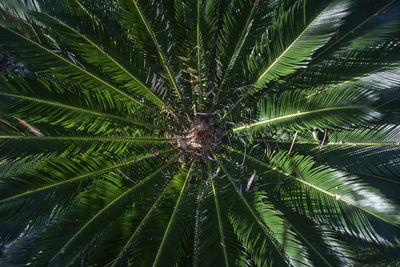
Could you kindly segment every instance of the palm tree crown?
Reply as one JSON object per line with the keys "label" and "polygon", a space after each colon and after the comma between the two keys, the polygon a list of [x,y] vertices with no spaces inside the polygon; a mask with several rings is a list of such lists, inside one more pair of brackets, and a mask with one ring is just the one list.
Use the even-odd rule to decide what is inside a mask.
{"label": "palm tree crown", "polygon": [[115,0],[2,0],[0,4],[0,39],[7,50],[28,66],[30,73],[0,76],[0,244],[9,263],[41,266],[352,266],[358,260],[347,244],[354,242],[381,247],[399,246],[400,210],[396,193],[400,174],[399,148],[400,130],[398,89],[400,85],[400,1],[348,0]]}

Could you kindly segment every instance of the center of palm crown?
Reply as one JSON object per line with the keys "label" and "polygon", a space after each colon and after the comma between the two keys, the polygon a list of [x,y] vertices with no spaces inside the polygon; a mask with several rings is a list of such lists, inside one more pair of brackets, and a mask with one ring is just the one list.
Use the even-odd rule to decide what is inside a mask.
{"label": "center of palm crown", "polygon": [[216,148],[219,141],[219,134],[220,132],[216,126],[216,119],[214,114],[198,114],[193,120],[190,125],[189,130],[182,136],[177,136],[176,138],[178,146],[183,150],[191,154],[201,155],[205,156],[209,155],[211,150]]}

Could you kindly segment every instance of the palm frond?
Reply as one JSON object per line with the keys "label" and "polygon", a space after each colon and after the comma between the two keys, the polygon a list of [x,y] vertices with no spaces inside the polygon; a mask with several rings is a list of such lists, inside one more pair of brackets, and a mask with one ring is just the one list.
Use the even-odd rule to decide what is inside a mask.
{"label": "palm frond", "polygon": [[[383,146],[394,146],[399,145],[397,141],[400,137],[400,126],[391,124],[377,125],[371,124],[373,125],[368,125],[358,128],[352,128],[339,130],[327,131],[323,145],[322,143],[323,135],[321,131],[314,133],[314,131],[304,132],[298,136],[296,144],[314,146],[314,148],[322,146],[338,146],[345,147],[349,146],[353,147],[362,146],[374,146],[378,147]],[[287,134],[283,134],[275,139],[255,139],[258,141],[287,144],[292,142],[292,139]]]}
{"label": "palm frond", "polygon": [[[147,170],[148,166],[155,166],[155,156],[149,156],[137,159],[134,165],[128,163],[122,164],[115,159],[111,160],[111,156],[92,153],[73,159],[58,159],[50,160],[50,158],[43,162],[31,162],[35,165],[25,165],[27,169],[23,169],[19,172],[11,172],[9,176],[2,177],[1,182],[0,189],[2,193],[1,217],[10,222],[17,222],[25,225],[24,230],[25,234],[34,234],[39,228],[43,227],[50,221],[67,210],[73,200],[81,191],[93,187],[93,181],[99,178],[115,177],[126,185],[131,185],[135,183],[136,177],[134,176],[128,177],[125,173],[140,173]],[[65,177],[75,177],[77,181],[65,181]],[[107,168],[102,170],[101,167],[113,165],[117,168]]]}
{"label": "palm frond", "polygon": [[[169,82],[178,98],[183,106],[186,116],[190,117],[187,111],[188,106],[180,88],[178,88],[178,85],[169,65],[171,58],[167,57],[165,53],[168,49],[167,44],[161,45],[160,40],[156,35],[153,28],[156,26],[165,28],[165,24],[162,23],[163,19],[160,14],[157,9],[166,11],[165,7],[152,1],[148,1],[148,3],[140,3],[130,0],[119,0],[118,2],[123,10],[122,17],[122,21],[127,28],[133,32],[133,39],[138,47],[144,51],[148,50],[154,57],[158,58],[159,63],[163,68]],[[165,42],[169,39],[164,35],[162,40]],[[168,33],[169,29],[165,29],[164,34]],[[170,13],[166,12],[167,16]],[[150,45],[151,50],[148,49]]]}
{"label": "palm frond", "polygon": [[[252,94],[268,87],[271,82],[277,81],[301,68],[306,67],[312,56],[316,51],[327,43],[341,24],[343,19],[348,15],[348,10],[350,5],[350,1],[342,1],[340,0],[330,4],[317,15],[313,20],[305,18],[305,2],[299,1],[293,5],[288,9],[281,8],[281,12],[275,22],[268,31],[262,38],[248,57],[247,61],[243,64],[246,71],[246,79],[250,81],[244,88],[244,92],[239,94],[235,102],[221,118],[220,122],[226,119],[234,110],[239,108],[240,104]],[[313,11],[317,8],[314,2],[306,4],[313,7]],[[291,25],[290,30],[287,30],[287,25]],[[314,15],[315,14],[311,13],[306,16]],[[248,88],[249,84],[254,86]],[[298,22],[303,20],[303,24]],[[337,17],[341,19],[332,19]]]}
{"label": "palm frond", "polygon": [[[178,156],[175,156],[165,164],[163,164],[150,174],[144,178],[138,183],[133,186],[119,195],[101,209],[88,220],[76,232],[54,255],[49,261],[51,264],[58,265],[63,265],[71,263],[79,256],[81,249],[80,247],[84,247],[88,245],[84,240],[92,241],[88,238],[87,235],[96,234],[95,227],[88,227],[97,224],[104,224],[104,216],[118,216],[120,210],[114,207],[128,206],[132,201],[132,197],[137,194],[136,190],[143,190],[142,187],[145,187],[147,182],[157,175],[176,161],[182,154],[178,154]],[[108,219],[107,223],[111,223]]]}
{"label": "palm frond", "polygon": [[[383,39],[378,37],[385,37],[396,31],[398,24],[396,23],[392,24],[393,28],[389,29],[387,27],[390,23],[385,25],[385,23],[378,23],[380,24],[376,29],[382,29],[379,31],[375,31],[375,35],[368,34],[374,31],[371,27],[367,27],[369,23],[370,25],[376,25],[378,20],[382,18],[382,16],[378,17],[379,14],[386,13],[387,9],[397,2],[396,0],[392,0],[380,3],[379,4],[381,5],[379,9],[366,10],[359,10],[360,13],[365,11],[365,13],[354,17],[359,18],[366,17],[360,21],[358,21],[352,25],[347,25],[345,32],[341,34],[327,46],[322,50],[318,52],[312,61],[314,61],[323,56],[329,51],[337,46],[341,46],[346,45],[345,41],[349,42],[349,40],[355,41],[355,39],[358,39],[359,43],[353,43],[352,47],[353,46],[360,48],[370,40],[370,44],[377,40],[381,40]],[[336,49],[339,51],[344,49]],[[365,5],[367,8],[368,9],[368,5]],[[395,10],[396,8],[391,9]]]}
{"label": "palm frond", "polygon": [[[161,204],[165,200],[166,196],[173,186],[174,182],[171,181],[159,195],[143,218],[132,233],[129,238],[120,250],[118,254],[113,261],[111,267],[118,266],[125,264],[129,262],[127,250],[129,248],[134,244],[135,240],[140,234],[140,233],[150,219],[155,216],[155,211]],[[188,171],[182,166],[180,170],[178,171],[177,175],[175,175],[173,179],[178,179]]]}
{"label": "palm frond", "polygon": [[[156,254],[153,264],[153,266],[163,266],[166,264],[170,264],[178,261],[182,254],[183,248],[187,239],[187,232],[190,232],[192,227],[191,222],[193,206],[194,202],[192,202],[187,197],[189,188],[188,181],[191,176],[195,162],[193,162],[188,170],[175,205],[169,221]],[[181,237],[178,239],[175,237],[177,236]],[[182,211],[186,209],[186,212]]]}
{"label": "palm frond", "polygon": [[[268,169],[264,179],[273,181],[280,177],[277,181],[281,181],[285,184],[281,188],[279,195],[281,201],[298,212],[306,215],[318,221],[329,223],[336,229],[340,229],[350,234],[367,240],[371,242],[376,242],[384,244],[396,243],[399,241],[387,234],[382,223],[393,229],[399,226],[399,220],[397,213],[398,206],[393,203],[389,200],[377,190],[364,183],[358,178],[339,171],[328,168],[324,166],[318,166],[314,167],[315,163],[311,158],[298,155],[288,156],[286,152],[280,152],[269,158],[270,165],[247,154],[247,158],[254,161]],[[232,152],[241,154],[241,152],[231,148],[227,148]]]}
{"label": "palm frond", "polygon": [[[217,158],[215,154],[213,155],[219,166],[228,178],[234,189],[241,201],[236,205],[236,209],[232,210],[233,214],[230,214],[230,220],[240,240],[244,243],[247,250],[252,254],[257,256],[254,260],[258,265],[269,264],[273,262],[276,264],[290,264],[289,256],[286,253],[285,249],[281,247],[276,238],[275,234],[271,228],[275,224],[269,225],[263,219],[266,217],[259,215],[258,211],[261,209],[263,215],[267,213],[266,218],[272,212],[271,208],[267,206],[262,209],[260,207],[254,208],[250,203],[255,204],[253,200],[247,200],[242,194],[235,184],[232,177],[218,158]],[[266,236],[260,240],[259,236]],[[242,212],[239,212],[239,207],[241,207]],[[248,216],[244,216],[245,213]]]}
{"label": "palm frond", "polygon": [[[317,161],[335,168],[343,170],[349,173],[355,174],[363,178],[369,178],[367,181],[379,179],[379,180],[395,184],[399,184],[399,164],[397,157],[399,150],[399,125],[385,124],[383,125],[374,125],[353,129],[338,130],[322,132],[317,130],[303,133],[298,135],[294,143],[293,150],[303,153],[307,151],[308,154],[314,156]],[[293,142],[293,138],[287,134],[283,134],[277,139],[257,139],[255,140],[273,144],[279,144],[283,149],[288,149]]]}
{"label": "palm frond", "polygon": [[[310,224],[311,221],[307,221],[310,232],[303,227],[299,227],[298,223],[302,223],[302,219],[306,220],[305,216],[301,219],[299,214],[294,212],[280,204],[275,198],[274,193],[268,189],[265,185],[267,181],[265,178],[270,172],[264,166],[260,166],[257,162],[247,160],[243,162],[247,171],[243,171],[241,166],[234,168],[237,186],[241,188],[241,192],[246,198],[251,199],[255,198],[261,203],[257,205],[266,204],[272,206],[275,214],[262,217],[271,228],[280,244],[290,258],[290,262],[294,265],[305,266],[322,264],[328,266],[333,266],[332,262],[339,262],[342,260],[348,264],[352,263],[352,260],[345,245],[335,239],[333,233],[329,228],[323,229],[317,229],[316,225]],[[280,183],[279,179],[269,177],[269,181],[275,189]],[[232,155],[232,162],[237,162],[238,158],[234,155]],[[239,214],[236,216],[243,216],[243,212]],[[254,180],[254,173],[258,176]],[[281,218],[272,218],[277,215]],[[262,194],[263,189],[268,190]],[[326,242],[322,241],[326,237]],[[236,210],[237,204],[234,204]],[[242,190],[245,186],[246,190]],[[273,184],[276,179],[276,184]],[[304,251],[307,250],[309,254]]]}
{"label": "palm frond", "polygon": [[[147,86],[139,78],[134,74],[132,70],[128,70],[125,66],[121,65],[121,60],[114,57],[98,45],[91,38],[87,36],[89,34],[94,35],[94,33],[90,33],[82,32],[81,27],[67,24],[67,23],[47,14],[37,13],[33,15],[38,21],[48,26],[56,34],[58,43],[59,45],[63,44],[67,44],[79,53],[81,61],[84,60],[90,64],[101,70],[101,73],[105,74],[113,80],[115,84],[119,84],[130,94],[135,93],[140,95],[153,104],[157,106],[160,110],[164,110],[176,116],[176,112],[174,111],[158,96]],[[134,65],[132,69],[141,69],[140,65],[131,61],[129,65]],[[95,29],[95,31],[98,35],[102,34],[101,29],[102,28]],[[91,23],[86,23],[86,25],[91,24],[96,28],[96,23],[92,21]],[[140,62],[138,63],[145,64]]]}
{"label": "palm frond", "polygon": [[[1,110],[9,116],[20,117],[30,113],[29,120],[31,123],[37,122],[62,125],[67,128],[74,127],[78,129],[96,133],[109,132],[113,129],[121,127],[121,124],[115,124],[117,121],[143,127],[150,127],[149,129],[157,129],[154,125],[144,122],[142,117],[137,120],[126,118],[127,110],[134,107],[129,103],[122,103],[114,102],[109,94],[99,95],[86,90],[79,86],[59,84],[54,82],[50,82],[44,79],[33,79],[33,76],[25,79],[0,79],[0,94],[3,104]],[[64,85],[68,88],[68,94],[65,90]],[[118,113],[122,114],[120,116],[114,115]],[[71,99],[66,99],[67,94]]]}
{"label": "palm frond", "polygon": [[[229,72],[233,68],[248,34],[249,34],[256,11],[256,7],[260,4],[256,1],[245,3],[238,1],[231,1],[224,16],[220,36],[221,40],[217,46],[217,52],[216,56],[223,68],[224,68],[223,75],[217,86],[217,90],[213,105],[213,106],[218,104],[219,98],[227,79]],[[236,32],[238,29],[242,29],[240,35],[237,35]]]}
{"label": "palm frond", "polygon": [[[11,50],[18,54],[21,59],[29,65],[32,71],[35,70],[42,74],[55,77],[65,81],[78,81],[92,89],[93,92],[106,90],[114,95],[116,99],[120,98],[124,98],[131,101],[140,107],[145,105],[135,98],[111,84],[97,74],[87,69],[72,57],[74,56],[65,52],[65,56],[51,37],[43,34],[39,36],[40,29],[36,26],[32,24],[27,25],[22,21],[15,19],[2,9],[1,13],[0,34],[4,40],[5,45]],[[15,29],[18,25],[23,31]],[[38,59],[40,56],[40,62]]]}
{"label": "palm frond", "polygon": [[387,90],[397,88],[400,84],[398,77],[399,72],[400,68],[399,67],[400,61],[395,61],[395,62],[381,66],[376,67],[372,67],[372,71],[364,73],[358,77],[353,75],[351,79],[340,82],[340,83],[323,86],[321,86],[313,91],[309,96],[312,97],[318,93],[324,91],[330,90],[334,90],[343,86],[344,85],[348,85],[360,88],[364,88],[377,91],[383,94]]}
{"label": "palm frond", "polygon": [[266,131],[263,129],[280,129],[284,128],[296,131],[310,130],[314,128],[320,128],[341,127],[363,122],[378,118],[379,114],[369,107],[368,103],[374,101],[375,95],[369,91],[357,90],[347,86],[343,86],[340,90],[329,91],[329,95],[324,94],[316,96],[311,99],[307,99],[303,91],[285,92],[278,96],[269,97],[259,103],[259,117],[258,121],[232,129],[232,133],[248,129],[253,133]]}
{"label": "palm frond", "polygon": [[226,247],[224,240],[225,238],[223,223],[221,213],[220,206],[217,193],[214,182],[213,175],[210,162],[208,160],[208,165],[209,175],[211,182],[214,197],[215,207],[217,215],[218,225],[219,231],[221,238],[221,245],[224,257],[225,266],[229,266],[229,262]]}
{"label": "palm frond", "polygon": [[[248,67],[253,73],[263,69],[263,70],[255,81],[256,88],[260,89],[263,85],[280,77],[285,76],[304,66],[310,58],[314,52],[328,42],[336,30],[340,25],[342,19],[348,15],[347,11],[349,7],[349,1],[340,1],[333,4],[329,5],[316,16],[313,21],[307,25],[293,26],[293,30],[289,31],[281,31],[282,27],[286,27],[287,24],[293,25],[295,21],[296,16],[302,15],[302,4],[300,1],[287,11],[287,13],[280,16],[281,21],[277,21],[271,30],[271,36],[267,36],[260,46],[261,51],[270,51],[274,51],[265,59],[266,65],[264,62],[255,64],[255,62],[258,58],[258,54],[253,55],[249,60]],[[273,40],[272,46],[269,45],[269,40]],[[262,44],[267,44],[265,50]]]}
{"label": "palm frond", "polygon": [[322,226],[317,225],[311,220],[306,217],[294,212],[287,208],[280,206],[275,200],[273,203],[279,207],[279,209],[283,211],[283,216],[287,222],[305,246],[307,247],[310,254],[310,259],[314,264],[316,266],[326,265],[327,266],[335,266],[339,265],[352,266],[354,265],[354,256],[350,250],[348,245],[338,239],[338,235],[332,230],[329,227],[321,225]]}
{"label": "palm frond", "polygon": [[[157,160],[156,155],[145,156],[120,163],[116,159],[110,160],[110,156],[98,156],[93,160],[90,154],[74,160],[62,159],[44,162],[35,168],[30,170],[30,174],[25,172],[21,174],[2,178],[1,181],[2,203],[0,212],[3,217],[10,221],[19,221],[31,226],[27,230],[34,230],[38,227],[40,227],[50,219],[68,207],[71,200],[83,189],[91,187],[92,182],[101,177],[105,177],[110,173],[122,179],[125,183],[130,185],[135,184],[136,176],[156,164]],[[161,160],[165,159],[165,155],[161,155]]]}
{"label": "palm frond", "polygon": [[[26,157],[35,160],[52,156],[57,156],[62,157],[66,156],[71,157],[84,153],[95,152],[102,152],[106,151],[118,155],[124,154],[128,151],[139,154],[144,151],[153,151],[160,150],[169,139],[146,138],[124,137],[120,136],[106,137],[84,136],[41,136],[7,135],[0,135],[0,143],[1,159],[14,162],[21,157]],[[17,153],[19,157],[14,157]]]}
{"label": "palm frond", "polygon": [[399,4],[394,1],[383,1],[379,5],[381,9],[363,10],[364,9],[371,9],[372,5],[364,5],[363,9],[352,10],[360,16],[353,16],[355,20],[362,18],[367,15],[365,19],[357,22],[349,25],[350,29],[341,29],[336,38],[331,44],[324,49],[318,52],[313,59],[309,68],[303,70],[285,79],[292,85],[296,84],[296,90],[299,86],[310,87],[319,87],[324,84],[328,83],[349,82],[356,80],[373,73],[385,69],[385,66],[389,67],[395,62],[399,61],[397,44],[399,29],[398,19],[388,21],[386,17],[398,17],[400,14]]}
{"label": "palm frond", "polygon": [[250,0],[2,0],[0,4],[0,57],[1,63],[0,90],[0,262],[13,266],[227,266],[352,266],[360,264],[358,247],[369,247],[384,258],[400,244],[399,169],[400,113],[400,22],[400,0]]}
{"label": "palm frond", "polygon": [[[229,221],[228,215],[231,201],[230,198],[231,191],[222,190],[225,186],[224,181],[218,177],[218,172],[215,166],[210,166],[207,175],[213,175],[205,181],[199,197],[199,212],[198,235],[198,250],[195,255],[197,260],[197,266],[224,266],[228,265],[241,266],[248,266],[248,259],[245,250],[235,234],[232,226]],[[216,191],[214,192],[212,183]],[[225,259],[225,253],[227,256]]]}

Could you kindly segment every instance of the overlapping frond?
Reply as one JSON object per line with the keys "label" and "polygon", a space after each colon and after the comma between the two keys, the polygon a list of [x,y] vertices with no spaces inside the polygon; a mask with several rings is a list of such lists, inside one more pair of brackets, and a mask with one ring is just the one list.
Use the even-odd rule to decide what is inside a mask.
{"label": "overlapping frond", "polygon": [[[349,175],[344,172],[331,169],[324,166],[315,166],[315,162],[311,158],[298,155],[288,156],[286,152],[281,152],[270,157],[268,164],[248,155],[249,160],[255,161],[264,166],[263,182],[270,180],[274,183],[281,183],[278,197],[284,204],[302,214],[309,216],[315,220],[329,223],[336,229],[340,229],[359,238],[386,244],[395,244],[399,241],[393,236],[388,235],[386,227],[395,232],[399,224],[398,207],[381,193],[358,178]],[[231,148],[234,153],[241,153]]]}
{"label": "overlapping frond", "polygon": [[357,90],[347,85],[332,91],[326,92],[309,99],[305,93],[301,91],[290,92],[290,91],[285,92],[278,96],[267,97],[259,103],[259,119],[255,122],[234,128],[232,132],[242,131],[248,129],[253,133],[268,130],[283,129],[298,131],[306,130],[305,129],[339,127],[347,126],[360,123],[378,118],[379,113],[373,110],[368,104],[374,101],[375,97],[372,92],[364,90]]}
{"label": "overlapping frond", "polygon": [[197,266],[228,266],[232,265],[239,266],[247,266],[247,260],[244,248],[236,235],[232,226],[229,221],[228,214],[230,207],[230,190],[221,190],[226,186],[226,181],[219,179],[217,168],[213,168],[210,163],[207,173],[209,179],[205,180],[199,196],[199,205],[198,239],[198,248],[195,252],[196,258],[195,262]]}
{"label": "overlapping frond", "polygon": [[[218,104],[219,97],[223,90],[228,77],[229,73],[235,64],[252,26],[252,22],[256,19],[255,17],[259,3],[258,1],[249,2],[231,1],[229,4],[223,17],[223,22],[221,31],[219,35],[221,40],[218,42],[216,50],[216,60],[218,60],[219,68],[224,69],[219,71],[222,77],[219,77],[217,84],[215,100],[214,101],[213,106]],[[236,34],[239,29],[240,34]],[[264,16],[268,14],[263,13]]]}
{"label": "overlapping frond", "polygon": [[129,100],[138,107],[146,105],[136,98],[113,85],[100,75],[92,70],[88,69],[79,62],[72,53],[69,53],[61,48],[50,35],[42,33],[40,27],[32,23],[27,23],[20,19],[15,18],[2,9],[1,14],[0,34],[4,42],[8,49],[13,51],[25,62],[29,65],[32,71],[37,71],[41,74],[69,82],[73,81],[77,81],[91,89],[93,93],[106,91],[113,96],[115,100],[122,99]]}
{"label": "overlapping frond", "polygon": [[115,102],[110,94],[97,94],[78,85],[52,82],[45,79],[38,79],[34,77],[28,77],[24,79],[9,78],[9,79],[2,78],[0,81],[0,100],[4,103],[1,108],[1,112],[10,116],[23,119],[28,119],[33,123],[46,123],[52,125],[60,125],[66,128],[74,128],[81,131],[92,132],[96,134],[103,133],[109,133],[117,128],[123,128],[123,124],[131,124],[134,128],[139,129],[142,127],[154,130],[158,128],[153,124],[148,123],[149,119],[154,117],[140,113],[128,112],[135,109],[130,102],[125,101],[121,103]]}
{"label": "overlapping frond", "polygon": [[[120,64],[122,60],[114,57],[97,44],[88,36],[96,34],[101,35],[102,28],[95,29],[94,33],[90,33],[83,32],[82,26],[69,25],[55,17],[46,14],[38,13],[33,16],[43,24],[48,25],[52,31],[56,33],[58,45],[67,43],[69,47],[73,48],[70,53],[76,52],[81,56],[80,60],[84,60],[93,66],[101,70],[102,75],[107,75],[114,83],[119,85],[131,94],[135,93],[143,97],[150,102],[155,105],[161,110],[164,110],[175,116],[174,111],[158,96],[150,88],[144,84],[145,75],[149,75],[150,69],[146,72],[137,74],[131,70],[140,70],[145,68],[145,62],[136,63],[129,60],[130,70],[126,69],[129,68]],[[92,24],[92,27],[99,27],[93,22],[86,22],[86,26]],[[111,47],[116,51],[119,47]],[[85,25],[84,20],[81,25]],[[110,42],[114,41],[110,38]],[[104,40],[101,45],[104,45]]]}
{"label": "overlapping frond", "polygon": [[135,257],[135,255],[129,255],[128,249],[135,245],[137,239],[140,238],[141,233],[148,223],[150,219],[156,217],[156,211],[162,204],[164,202],[168,199],[168,194],[171,194],[171,190],[176,189],[177,184],[182,182],[180,178],[187,173],[187,169],[183,166],[181,168],[172,179],[159,195],[152,205],[147,211],[147,212],[137,225],[135,229],[131,232],[128,239],[126,239],[125,243],[119,248],[118,253],[110,264],[113,266],[122,266],[130,261],[128,257]]}
{"label": "overlapping frond", "polygon": [[[324,9],[307,25],[302,25],[295,27],[289,31],[282,31],[287,24],[293,25],[296,21],[297,24],[302,13],[303,3],[299,1],[283,14],[280,14],[279,18],[273,26],[271,30],[271,36],[266,36],[258,48],[262,51],[269,52],[268,56],[265,60],[258,60],[266,63],[267,68],[260,67],[263,63],[255,63],[258,58],[258,54],[252,55],[247,65],[249,70],[254,73],[263,69],[259,76],[254,82],[258,88],[271,81],[278,79],[282,76],[285,76],[304,66],[316,50],[328,42],[336,30],[340,25],[342,19],[347,15],[347,11],[350,3],[347,1],[340,1],[331,4]],[[272,46],[269,45],[269,40],[273,40]],[[263,44],[266,44],[265,49]]]}
{"label": "overlapping frond", "polygon": [[122,16],[122,21],[128,30],[132,31],[132,40],[139,50],[141,50],[143,55],[148,55],[151,57],[162,66],[164,72],[165,78],[169,83],[174,93],[180,101],[183,106],[183,112],[189,117],[187,102],[182,92],[182,90],[177,83],[175,75],[178,75],[172,71],[170,65],[174,65],[176,58],[171,57],[167,51],[173,50],[176,45],[168,36],[171,31],[171,29],[167,27],[169,23],[173,23],[171,10],[168,10],[167,5],[154,1],[140,2],[129,0],[119,0],[118,2],[123,11]]}
{"label": "overlapping frond", "polygon": [[[272,145],[278,145],[287,150],[293,144],[293,151],[311,154],[320,162],[329,164],[329,166],[340,169],[367,179],[368,182],[375,181],[383,181],[395,184],[399,184],[399,161],[397,160],[399,151],[399,125],[385,124],[383,125],[374,125],[339,130],[315,130],[298,134],[296,140],[293,142],[293,136],[285,133],[276,138],[265,138],[256,140],[268,143]],[[374,185],[379,187],[385,188],[385,186]]]}
{"label": "overlapping frond", "polygon": [[236,194],[230,193],[238,196],[237,200],[233,202],[234,208],[230,210],[229,217],[230,221],[239,239],[243,242],[246,249],[253,257],[254,262],[259,266],[268,266],[274,264],[284,264],[292,266],[309,266],[308,256],[302,247],[300,243],[296,240],[295,236],[281,218],[279,212],[273,207],[272,203],[269,203],[262,194],[257,193],[245,195],[242,192],[233,180],[233,178],[217,157],[216,159],[219,165],[232,185]]}
{"label": "overlapping frond", "polygon": [[398,40],[399,26],[398,19],[388,20],[387,17],[398,17],[400,13],[399,4],[397,1],[384,1],[376,5],[381,7],[377,10],[373,8],[373,4],[366,4],[361,9],[357,6],[352,9],[352,13],[357,14],[357,16],[353,16],[352,20],[346,23],[328,46],[318,52],[308,67],[295,74],[284,79],[298,90],[298,87],[321,87],[321,85],[343,82],[350,82],[381,70],[393,63],[399,61],[397,44]]}

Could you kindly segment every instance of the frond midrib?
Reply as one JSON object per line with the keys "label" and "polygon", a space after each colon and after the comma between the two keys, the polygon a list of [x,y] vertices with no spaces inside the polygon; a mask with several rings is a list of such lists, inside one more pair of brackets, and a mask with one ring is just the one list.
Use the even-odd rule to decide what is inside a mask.
{"label": "frond midrib", "polygon": [[166,62],[165,57],[161,49],[161,47],[153,31],[147,21],[144,15],[139,6],[137,1],[133,0],[131,0],[135,7],[139,15],[141,20],[152,40],[160,58],[161,63],[163,67],[167,73],[169,79],[177,95],[183,106],[184,110],[184,112],[189,120],[190,122],[190,116],[187,109],[187,105],[186,102],[183,97],[181,92],[178,87],[174,77],[173,76],[170,69],[167,65]]}
{"label": "frond midrib", "polygon": [[[142,155],[138,159],[138,155],[132,157],[125,161],[121,163],[99,170],[72,178],[56,183],[31,190],[3,199],[0,199],[0,204],[8,202],[16,199],[43,191],[60,186],[67,184],[72,183],[91,177],[103,174],[117,169],[153,156],[155,156],[153,152]],[[159,154],[165,154],[170,153],[177,150],[174,148],[172,149],[164,150],[159,152]]]}
{"label": "frond midrib", "polygon": [[305,116],[307,115],[326,112],[330,111],[341,110],[352,110],[368,108],[368,106],[339,106],[335,107],[331,107],[320,109],[310,111],[300,112],[295,113],[278,117],[270,119],[262,120],[259,121],[251,124],[239,127],[234,128],[228,132],[235,132],[256,126],[267,124],[278,121],[288,119]]}
{"label": "frond midrib", "polygon": [[51,51],[45,47],[38,43],[15,31],[4,26],[4,25],[0,24],[0,28],[1,27],[6,30],[30,43],[55,57],[67,64],[73,67],[79,71],[103,84],[112,90],[119,93],[121,95],[132,101],[136,104],[140,106],[145,106],[145,105],[133,97],[122,91],[117,88],[94,74],[73,63],[61,56],[56,53]]}
{"label": "frond midrib", "polygon": [[64,141],[87,142],[114,142],[137,143],[157,143],[174,142],[174,139],[148,137],[150,138],[142,137],[141,138],[131,137],[117,136],[113,137],[91,136],[36,136],[14,135],[0,135],[0,140],[16,140],[49,141]]}
{"label": "frond midrib", "polygon": [[165,246],[166,240],[170,232],[171,226],[173,222],[174,221],[179,207],[184,193],[188,183],[190,177],[193,171],[193,167],[197,160],[193,160],[187,173],[183,184],[179,195],[176,202],[172,213],[166,229],[165,231],[158,250],[156,256],[152,265],[154,267],[158,266],[158,265],[160,258]]}
{"label": "frond midrib", "polygon": [[252,208],[248,202],[237,187],[231,175],[230,174],[223,165],[221,161],[219,159],[216,154],[212,153],[213,156],[219,166],[226,175],[227,176],[229,181],[232,185],[233,186],[236,193],[245,205],[246,207],[254,218],[254,219],[262,230],[263,232],[271,242],[271,243],[282,259],[288,266],[291,266],[290,261],[289,261],[287,256],[284,251],[283,252],[281,248],[268,227],[261,220],[254,210]]}
{"label": "frond midrib", "polygon": [[165,169],[175,162],[178,158],[182,156],[183,153],[180,153],[174,157],[149,175],[141,180],[141,181],[130,188],[109,203],[103,208],[98,212],[78,230],[66,243],[49,261],[50,264],[60,255],[64,252],[67,247],[90,225],[93,222],[102,214],[120,200],[124,198],[134,191],[140,186],[148,181],[153,177],[163,170]]}
{"label": "frond midrib", "polygon": [[209,172],[209,176],[211,183],[214,197],[214,201],[216,209],[217,215],[218,224],[221,240],[221,244],[224,256],[225,266],[229,267],[229,263],[226,248],[225,242],[223,238],[225,236],[224,231],[221,214],[219,201],[218,196],[213,177],[210,161],[207,161],[208,170]]}
{"label": "frond midrib", "polygon": [[[383,146],[399,146],[399,142],[340,142],[336,142],[328,141],[321,145],[325,146],[338,146],[345,147],[352,146],[350,147],[361,146],[378,146],[376,147]],[[290,144],[294,141],[292,140],[287,140],[267,139],[253,139],[256,141],[268,142],[275,143],[279,143]],[[295,142],[296,144],[305,145],[320,145],[322,144],[320,142],[312,141],[300,141],[296,140]]]}
{"label": "frond midrib", "polygon": [[[246,155],[246,157],[257,163],[262,165],[268,168],[296,181],[297,182],[314,189],[317,191],[329,196],[334,199],[337,199],[337,195],[306,181],[303,179],[292,175],[283,171],[278,168],[266,163],[261,161],[256,158],[249,155]],[[358,205],[353,202],[347,200],[342,197],[341,197],[336,201],[340,201],[344,203],[349,206],[353,206],[374,217],[379,219],[380,220],[389,224],[397,227],[400,228],[400,225],[399,225],[384,218],[378,214],[373,213],[373,212]],[[225,148],[231,151],[239,154],[243,154],[242,152],[234,149],[228,146],[223,145]]]}
{"label": "frond midrib", "polygon": [[143,126],[144,127],[150,129],[160,130],[173,133],[180,134],[173,130],[160,127],[153,125],[155,124],[150,124],[122,117],[107,113],[103,113],[83,108],[64,104],[54,101],[47,100],[39,98],[22,95],[6,93],[4,92],[0,92],[0,95],[7,96],[7,97],[16,98],[20,99],[48,105],[71,110],[77,112],[89,114],[96,117],[101,118],[108,118],[112,120],[115,120],[135,125]]}
{"label": "frond midrib", "polygon": [[[64,22],[48,14],[46,14],[48,17],[60,24],[72,32],[76,35],[81,37],[98,51],[104,55],[106,57],[125,73],[135,81],[139,86],[141,88],[151,95],[158,102],[157,106],[160,105],[167,110],[174,116],[176,117],[177,116],[175,112],[165,103],[151,90],[129,71],[118,62],[110,55],[103,49],[101,48],[85,35],[81,33],[80,33],[75,29]],[[141,94],[145,97],[150,101],[152,102],[152,100],[146,97],[145,94]]]}

